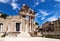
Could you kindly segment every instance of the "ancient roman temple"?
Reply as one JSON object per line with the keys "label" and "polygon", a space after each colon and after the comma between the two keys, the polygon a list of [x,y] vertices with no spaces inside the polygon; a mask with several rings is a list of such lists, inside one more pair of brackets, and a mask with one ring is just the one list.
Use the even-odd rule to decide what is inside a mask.
{"label": "ancient roman temple", "polygon": [[18,14],[19,15],[11,16],[7,17],[6,19],[0,18],[0,32],[2,33],[3,32],[4,33],[5,32],[9,34],[18,34],[23,32],[27,32],[27,33],[35,31],[35,27],[36,29],[37,27],[34,21],[35,15],[36,12],[28,7],[27,5],[23,4],[23,5],[21,9]]}

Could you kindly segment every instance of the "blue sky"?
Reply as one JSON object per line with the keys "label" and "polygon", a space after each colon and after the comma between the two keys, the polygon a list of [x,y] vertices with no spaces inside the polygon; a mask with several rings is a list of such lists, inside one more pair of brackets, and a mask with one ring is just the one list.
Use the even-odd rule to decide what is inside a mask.
{"label": "blue sky", "polygon": [[18,13],[21,8],[23,4],[25,4],[30,7],[30,8],[36,12],[36,15],[34,16],[36,16],[34,20],[40,24],[38,25],[42,25],[44,22],[49,21],[54,21],[58,19],[59,17],[60,19],[60,0],[0,0],[0,12],[2,12],[9,15],[18,15]]}

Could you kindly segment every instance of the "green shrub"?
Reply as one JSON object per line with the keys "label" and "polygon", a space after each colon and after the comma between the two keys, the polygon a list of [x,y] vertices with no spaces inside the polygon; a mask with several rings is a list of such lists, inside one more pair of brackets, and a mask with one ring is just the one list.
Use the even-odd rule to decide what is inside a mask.
{"label": "green shrub", "polygon": [[6,32],[5,31],[4,35],[0,36],[2,37],[5,37],[6,36]]}
{"label": "green shrub", "polygon": [[60,39],[60,35],[47,35],[44,37],[49,38],[51,38]]}
{"label": "green shrub", "polygon": [[0,36],[3,37],[5,37],[5,35]]}

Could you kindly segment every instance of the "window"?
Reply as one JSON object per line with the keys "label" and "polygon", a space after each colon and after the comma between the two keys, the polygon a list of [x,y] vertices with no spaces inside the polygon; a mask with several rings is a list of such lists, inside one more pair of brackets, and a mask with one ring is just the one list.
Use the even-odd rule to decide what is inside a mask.
{"label": "window", "polygon": [[56,28],[57,30],[57,25]]}
{"label": "window", "polygon": [[60,25],[59,28],[60,30]]}
{"label": "window", "polygon": [[60,22],[57,23],[60,24]]}
{"label": "window", "polygon": [[3,23],[0,23],[0,32],[4,31],[3,30]]}
{"label": "window", "polygon": [[56,21],[55,24],[57,24]]}

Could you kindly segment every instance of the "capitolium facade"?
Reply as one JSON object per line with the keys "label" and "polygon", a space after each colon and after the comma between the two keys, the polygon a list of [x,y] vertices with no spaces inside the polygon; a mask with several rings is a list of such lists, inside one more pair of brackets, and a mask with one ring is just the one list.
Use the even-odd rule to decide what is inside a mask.
{"label": "capitolium facade", "polygon": [[19,10],[19,14],[15,16],[10,16],[5,19],[1,18],[0,19],[0,32],[31,32],[35,30],[36,26],[34,22],[35,14],[36,13],[24,4],[23,5],[20,11]]}

